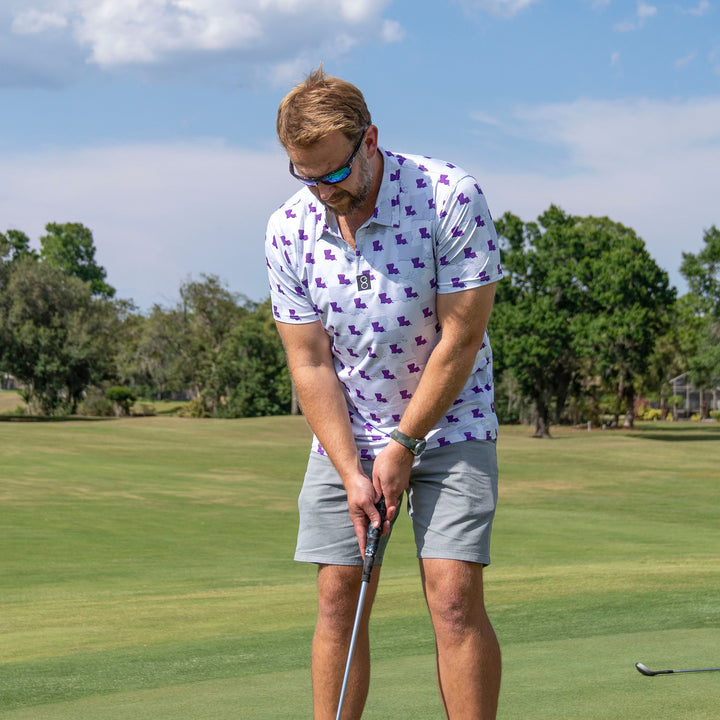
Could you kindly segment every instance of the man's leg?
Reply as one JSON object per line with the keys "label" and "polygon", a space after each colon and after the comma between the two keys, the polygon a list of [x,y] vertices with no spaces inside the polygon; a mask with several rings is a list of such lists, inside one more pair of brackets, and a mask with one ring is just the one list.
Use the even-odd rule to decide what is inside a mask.
{"label": "man's leg", "polygon": [[[335,720],[355,615],[359,598],[362,567],[321,565],[318,574],[318,615],[312,650],[312,669],[314,712],[314,720]],[[377,587],[380,567],[375,565],[366,595],[343,707],[342,720],[358,720],[361,716],[368,693],[370,670],[370,658],[368,625],[370,613]]]}
{"label": "man's leg", "polygon": [[501,657],[497,639],[484,607],[482,572],[483,565],[452,560],[426,559],[420,561],[423,586],[436,636],[438,684],[448,720],[496,720],[501,671]]}

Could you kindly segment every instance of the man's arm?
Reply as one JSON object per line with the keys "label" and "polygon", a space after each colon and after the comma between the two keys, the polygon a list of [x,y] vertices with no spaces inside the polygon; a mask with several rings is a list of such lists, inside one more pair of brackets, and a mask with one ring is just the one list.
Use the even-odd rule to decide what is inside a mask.
{"label": "man's arm", "polygon": [[[399,430],[410,437],[423,438],[439,421],[457,398],[473,370],[476,356],[482,345],[494,299],[495,283],[450,294],[438,294],[436,300],[438,318],[442,328],[441,339],[430,355],[418,386],[399,423]],[[414,457],[405,447],[391,439],[374,463],[373,479],[377,492],[385,495],[389,519],[395,516],[400,495],[407,487]]]}
{"label": "man's arm", "polygon": [[374,524],[379,523],[380,516],[374,504],[381,498],[375,491],[371,481],[363,471],[350,422],[348,409],[342,387],[335,371],[329,338],[320,321],[304,324],[276,323],[281,338],[287,355],[289,368],[295,383],[303,414],[340,476],[347,492],[350,515],[359,541],[361,552],[364,553],[369,518]]}

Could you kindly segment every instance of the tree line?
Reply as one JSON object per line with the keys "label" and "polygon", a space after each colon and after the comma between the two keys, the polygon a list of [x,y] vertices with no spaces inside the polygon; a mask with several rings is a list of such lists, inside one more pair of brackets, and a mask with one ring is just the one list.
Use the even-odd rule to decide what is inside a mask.
{"label": "tree line", "polygon": [[[710,390],[720,383],[720,231],[714,226],[705,231],[699,254],[684,253],[680,270],[691,291],[680,297],[633,230],[607,218],[573,216],[554,205],[530,223],[508,212],[496,222],[506,278],[499,283],[490,330],[495,359],[496,409],[501,422],[535,422],[537,435],[546,436],[552,423],[598,422],[609,415],[614,424],[632,425],[638,397],[648,398],[665,412],[672,401],[667,380],[686,371],[697,388]],[[83,412],[105,413],[110,405],[128,412],[135,399],[190,398],[189,414],[211,417],[246,417],[290,413],[293,390],[268,299],[258,303],[230,290],[216,275],[182,282],[177,303],[140,312],[130,299],[117,299],[104,269],[96,263],[93,233],[80,223],[48,223],[36,252],[23,232],[12,228],[0,234],[0,372],[17,378],[30,413],[46,415]]]}
{"label": "tree line", "polygon": [[680,270],[691,291],[679,299],[666,274],[650,256],[643,241],[633,230],[607,218],[571,216],[553,205],[533,222],[525,222],[508,212],[497,223],[507,278],[499,283],[491,324],[496,363],[498,414],[508,420],[534,415],[537,436],[546,436],[551,422],[598,422],[609,414],[612,425],[633,426],[637,398],[642,396],[657,404],[663,418],[670,404],[681,400],[670,395],[669,379],[686,372],[698,389],[711,390],[720,383],[720,231],[714,226],[704,232],[704,248],[696,255],[684,252]]}
{"label": "tree line", "polygon": [[16,229],[0,235],[0,371],[17,379],[30,414],[48,415],[77,413],[104,414],[112,404],[127,411],[135,399],[155,400],[179,397],[191,399],[189,412],[196,416],[239,417],[281,414],[290,411],[291,389],[283,349],[274,325],[269,302],[254,302],[230,290],[214,275],[182,283],[178,302],[170,308],[155,304],[149,312],[141,313],[131,300],[115,299],[115,290],[106,281],[106,270],[96,263],[93,233],[80,223],[49,224],[40,240],[40,252],[31,249],[29,237]]}

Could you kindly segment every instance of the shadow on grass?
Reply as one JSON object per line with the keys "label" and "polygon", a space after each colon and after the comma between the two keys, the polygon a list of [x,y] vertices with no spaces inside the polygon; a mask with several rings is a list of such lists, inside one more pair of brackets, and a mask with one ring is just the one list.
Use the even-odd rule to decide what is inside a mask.
{"label": "shadow on grass", "polygon": [[182,413],[183,408],[172,408],[168,409],[156,410],[154,413],[155,416],[171,417],[178,416]]}
{"label": "shadow on grass", "polygon": [[111,417],[83,416],[64,416],[60,417],[48,416],[10,415],[0,415],[0,422],[38,422],[47,423],[78,422],[83,422],[110,421],[117,418]]}
{"label": "shadow on grass", "polygon": [[690,442],[705,441],[720,441],[720,423],[715,422],[706,424],[694,423],[686,425],[674,423],[660,426],[653,425],[646,427],[639,426],[636,430],[638,436],[644,439],[659,441],[677,442],[678,441]]}

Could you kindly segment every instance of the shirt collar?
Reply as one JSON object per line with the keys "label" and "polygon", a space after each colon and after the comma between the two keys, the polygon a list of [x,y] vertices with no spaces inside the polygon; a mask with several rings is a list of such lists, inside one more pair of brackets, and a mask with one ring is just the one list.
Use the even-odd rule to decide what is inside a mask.
{"label": "shirt collar", "polygon": [[[383,154],[383,175],[376,202],[374,213],[363,226],[373,223],[396,228],[400,227],[400,196],[401,190],[400,171],[401,165],[396,155],[379,147],[377,151]],[[316,213],[316,222],[322,222],[324,228],[339,236],[339,231],[335,215],[327,210],[324,205],[306,188],[302,188],[310,195],[308,206],[311,211]]]}
{"label": "shirt collar", "polygon": [[370,220],[379,224],[394,227],[400,227],[400,194],[401,190],[400,175],[400,165],[395,155],[379,147],[377,151],[383,154],[384,161],[383,166],[383,176],[377,199],[374,213]]}

